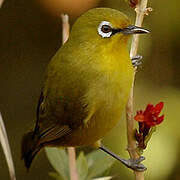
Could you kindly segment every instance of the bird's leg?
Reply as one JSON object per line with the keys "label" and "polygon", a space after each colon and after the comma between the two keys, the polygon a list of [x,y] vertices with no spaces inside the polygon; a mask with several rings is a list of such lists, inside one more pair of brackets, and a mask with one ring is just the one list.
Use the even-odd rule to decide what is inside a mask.
{"label": "bird's leg", "polygon": [[147,168],[142,164],[139,163],[145,159],[143,156],[141,156],[137,159],[133,160],[135,159],[129,159],[127,160],[120,157],[115,154],[102,145],[98,148],[100,149],[111,156],[119,161],[127,167],[133,170],[141,172],[146,170]]}
{"label": "bird's leg", "polygon": [[142,63],[141,59],[142,61],[142,56],[141,55],[137,55],[131,58],[131,59],[133,67],[137,67],[142,64]]}

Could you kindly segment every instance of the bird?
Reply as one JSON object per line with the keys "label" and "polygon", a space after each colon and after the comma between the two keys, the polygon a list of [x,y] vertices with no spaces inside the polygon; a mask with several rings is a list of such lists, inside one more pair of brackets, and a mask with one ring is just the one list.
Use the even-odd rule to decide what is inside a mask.
{"label": "bird", "polygon": [[131,24],[129,19],[126,15],[119,11],[114,9],[101,7],[99,8],[90,9],[78,18],[72,27],[69,38],[65,44],[60,47],[49,63],[45,74],[45,78],[41,93],[37,107],[36,120],[35,127],[23,136],[21,146],[22,158],[28,170],[32,161],[39,151],[45,147],[79,147],[90,146],[98,148],[114,157],[130,168],[139,171],[144,171],[145,167],[141,164],[142,158],[135,162],[131,159],[127,160],[119,157],[102,145],[101,140],[121,119],[121,115],[127,103],[133,79],[134,70],[127,46],[129,38],[134,34],[144,34],[150,32],[146,29],[135,26]]}

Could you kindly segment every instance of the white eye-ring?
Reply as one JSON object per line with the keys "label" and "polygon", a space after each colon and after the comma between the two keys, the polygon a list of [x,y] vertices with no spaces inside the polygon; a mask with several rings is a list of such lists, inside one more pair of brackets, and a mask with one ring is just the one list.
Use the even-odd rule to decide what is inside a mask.
{"label": "white eye-ring", "polygon": [[104,38],[109,38],[112,34],[112,26],[110,22],[106,21],[102,21],[99,25],[98,30],[99,35],[103,37]]}

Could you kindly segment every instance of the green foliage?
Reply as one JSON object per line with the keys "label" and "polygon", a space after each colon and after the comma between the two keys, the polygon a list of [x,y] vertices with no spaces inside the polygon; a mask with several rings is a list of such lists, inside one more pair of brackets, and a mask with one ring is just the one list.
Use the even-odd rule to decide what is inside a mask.
{"label": "green foliage", "polygon": [[[99,151],[93,151],[85,156],[83,152],[80,152],[77,158],[76,162],[79,180],[108,180],[112,179],[112,176],[106,176],[109,172],[109,170],[115,161],[116,160],[111,157],[110,157],[104,153]],[[67,153],[64,149],[56,148],[45,148],[46,153],[49,160],[51,164],[57,172],[50,172],[49,175],[57,180],[70,180],[69,172],[68,157]]]}
{"label": "green foliage", "polygon": [[85,156],[83,152],[80,152],[80,153],[77,159],[77,168],[79,179],[82,180],[86,179],[88,172],[88,163]]}
{"label": "green foliage", "polygon": [[93,152],[92,152],[87,155],[87,159],[89,168],[88,179],[92,179],[91,178],[99,176],[106,172],[111,167],[115,161],[116,160],[106,154],[99,151],[95,151]]}
{"label": "green foliage", "polygon": [[[65,151],[65,150],[58,148],[54,148],[54,147],[52,148],[44,148],[46,149],[46,153],[49,160],[51,164],[54,168],[58,174],[58,175],[63,178],[58,179],[60,180],[68,180],[69,178],[68,161],[68,157]],[[55,176],[55,174],[50,173],[50,175]],[[56,178],[57,180],[57,175]]]}
{"label": "green foliage", "polygon": [[50,172],[49,175],[55,179],[58,180],[65,180],[62,178],[63,177],[58,174],[59,173],[54,172]]}
{"label": "green foliage", "polygon": [[112,176],[106,176],[108,177],[103,177],[92,179],[95,180],[108,180],[112,179]]}

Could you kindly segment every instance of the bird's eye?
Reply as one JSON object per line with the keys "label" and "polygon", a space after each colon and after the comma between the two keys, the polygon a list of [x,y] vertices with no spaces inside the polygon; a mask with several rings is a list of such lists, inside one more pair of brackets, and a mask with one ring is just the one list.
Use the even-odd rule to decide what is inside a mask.
{"label": "bird's eye", "polygon": [[98,30],[99,35],[103,37],[104,38],[109,38],[112,34],[112,24],[111,26],[110,22],[106,21],[102,21],[99,25]]}
{"label": "bird's eye", "polygon": [[103,25],[101,28],[102,32],[104,33],[108,33],[112,31],[112,28],[108,25]]}

